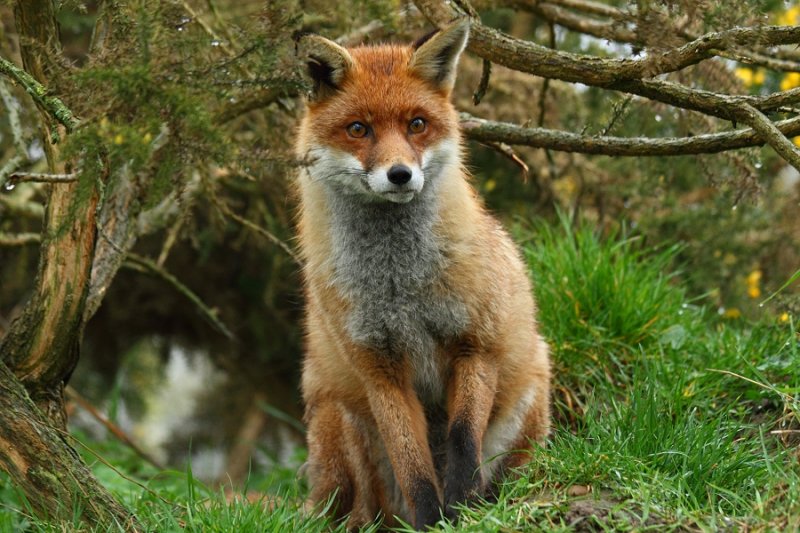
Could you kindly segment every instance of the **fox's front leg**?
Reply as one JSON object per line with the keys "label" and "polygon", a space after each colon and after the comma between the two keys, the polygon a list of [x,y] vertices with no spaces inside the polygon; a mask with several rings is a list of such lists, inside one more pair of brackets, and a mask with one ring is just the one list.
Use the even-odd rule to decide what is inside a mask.
{"label": "fox's front leg", "polygon": [[447,518],[456,519],[455,505],[466,501],[473,497],[483,489],[485,480],[481,479],[480,464],[483,438],[485,434],[494,400],[497,381],[497,369],[483,354],[476,353],[473,346],[465,346],[453,360],[451,377],[448,386],[448,410],[449,416],[446,446],[447,459],[444,480],[444,501]]}
{"label": "fox's front leg", "polygon": [[363,366],[369,404],[388,455],[399,487],[412,514],[413,527],[420,530],[437,522],[441,516],[441,499],[427,437],[427,427],[423,408],[412,387],[407,363],[398,359],[393,359],[381,354],[370,354],[371,364]]}

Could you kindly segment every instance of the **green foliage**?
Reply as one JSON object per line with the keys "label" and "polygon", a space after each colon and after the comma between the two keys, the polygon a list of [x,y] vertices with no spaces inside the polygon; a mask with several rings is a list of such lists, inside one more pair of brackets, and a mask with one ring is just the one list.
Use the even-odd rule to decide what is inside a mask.
{"label": "green foliage", "polygon": [[554,228],[541,224],[524,248],[537,291],[537,300],[540,310],[540,320],[547,338],[560,340],[554,347],[557,363],[556,372],[573,376],[573,380],[580,382],[589,374],[616,376],[612,381],[626,380],[626,368],[632,358],[637,358],[640,348],[652,346],[680,322],[687,299],[682,290],[670,285],[670,277],[664,273],[679,249],[674,246],[660,250],[643,249],[640,239],[611,236],[602,242],[588,225],[583,225],[573,232],[566,217],[562,216],[558,227]]}

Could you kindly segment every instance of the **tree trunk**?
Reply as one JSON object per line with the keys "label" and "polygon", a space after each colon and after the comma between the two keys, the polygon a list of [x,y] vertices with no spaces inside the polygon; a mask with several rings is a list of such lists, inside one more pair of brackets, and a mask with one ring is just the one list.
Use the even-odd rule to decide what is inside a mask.
{"label": "tree trunk", "polygon": [[135,518],[110,495],[99,483],[77,453],[65,440],[64,433],[54,428],[51,423],[34,404],[22,385],[4,364],[0,361],[0,465],[11,477],[16,486],[22,489],[37,515],[43,518],[70,522],[77,516],[102,530],[115,529],[136,530]]}
{"label": "tree trunk", "polygon": [[[50,184],[45,214],[38,272],[34,292],[23,313],[12,325],[0,348],[0,358],[24,384],[32,399],[61,430],[66,427],[63,398],[63,386],[77,363],[83,326],[82,315],[95,247],[95,209],[98,197],[94,190],[85,198],[86,185],[79,181],[74,183]],[[43,85],[48,85],[48,74],[58,75],[60,51],[54,5],[51,0],[20,0],[14,9],[24,68]],[[57,147],[45,132],[43,140],[51,173],[63,173],[64,168],[58,160]],[[43,124],[53,123],[52,118],[43,110]]]}
{"label": "tree trunk", "polygon": [[[82,178],[74,183],[51,184],[46,206],[38,271],[32,295],[23,312],[12,324],[0,347],[0,465],[23,491],[33,508],[44,518],[70,521],[77,514],[94,527],[115,525],[130,530],[136,529],[135,519],[97,481],[78,455],[64,439],[66,424],[63,389],[78,360],[84,325],[83,315],[96,245],[96,211],[99,195],[94,182]],[[45,87],[63,72],[55,5],[52,0],[17,0],[14,11],[24,69]],[[63,173],[65,169],[58,156],[58,147],[43,125],[43,140],[51,173]],[[46,109],[41,108],[44,126],[55,122]]]}

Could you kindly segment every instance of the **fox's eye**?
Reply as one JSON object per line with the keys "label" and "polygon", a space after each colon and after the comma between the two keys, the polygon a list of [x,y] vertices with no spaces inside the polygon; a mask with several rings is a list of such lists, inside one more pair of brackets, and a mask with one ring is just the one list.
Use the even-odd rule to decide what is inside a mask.
{"label": "fox's eye", "polygon": [[412,133],[422,133],[426,127],[426,123],[424,119],[418,117],[411,120],[409,124],[409,131]]}
{"label": "fox's eye", "polygon": [[368,130],[367,126],[359,122],[355,122],[349,125],[348,125],[346,129],[348,134],[352,137],[357,138],[362,138],[367,134]]}

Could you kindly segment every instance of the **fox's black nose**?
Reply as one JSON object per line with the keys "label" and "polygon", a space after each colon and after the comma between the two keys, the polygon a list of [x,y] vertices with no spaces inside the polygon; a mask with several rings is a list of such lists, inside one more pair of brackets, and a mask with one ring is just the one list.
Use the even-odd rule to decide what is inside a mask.
{"label": "fox's black nose", "polygon": [[410,181],[412,174],[411,169],[404,165],[400,164],[395,164],[389,169],[387,174],[389,181],[393,184],[397,185],[401,185],[405,184]]}

